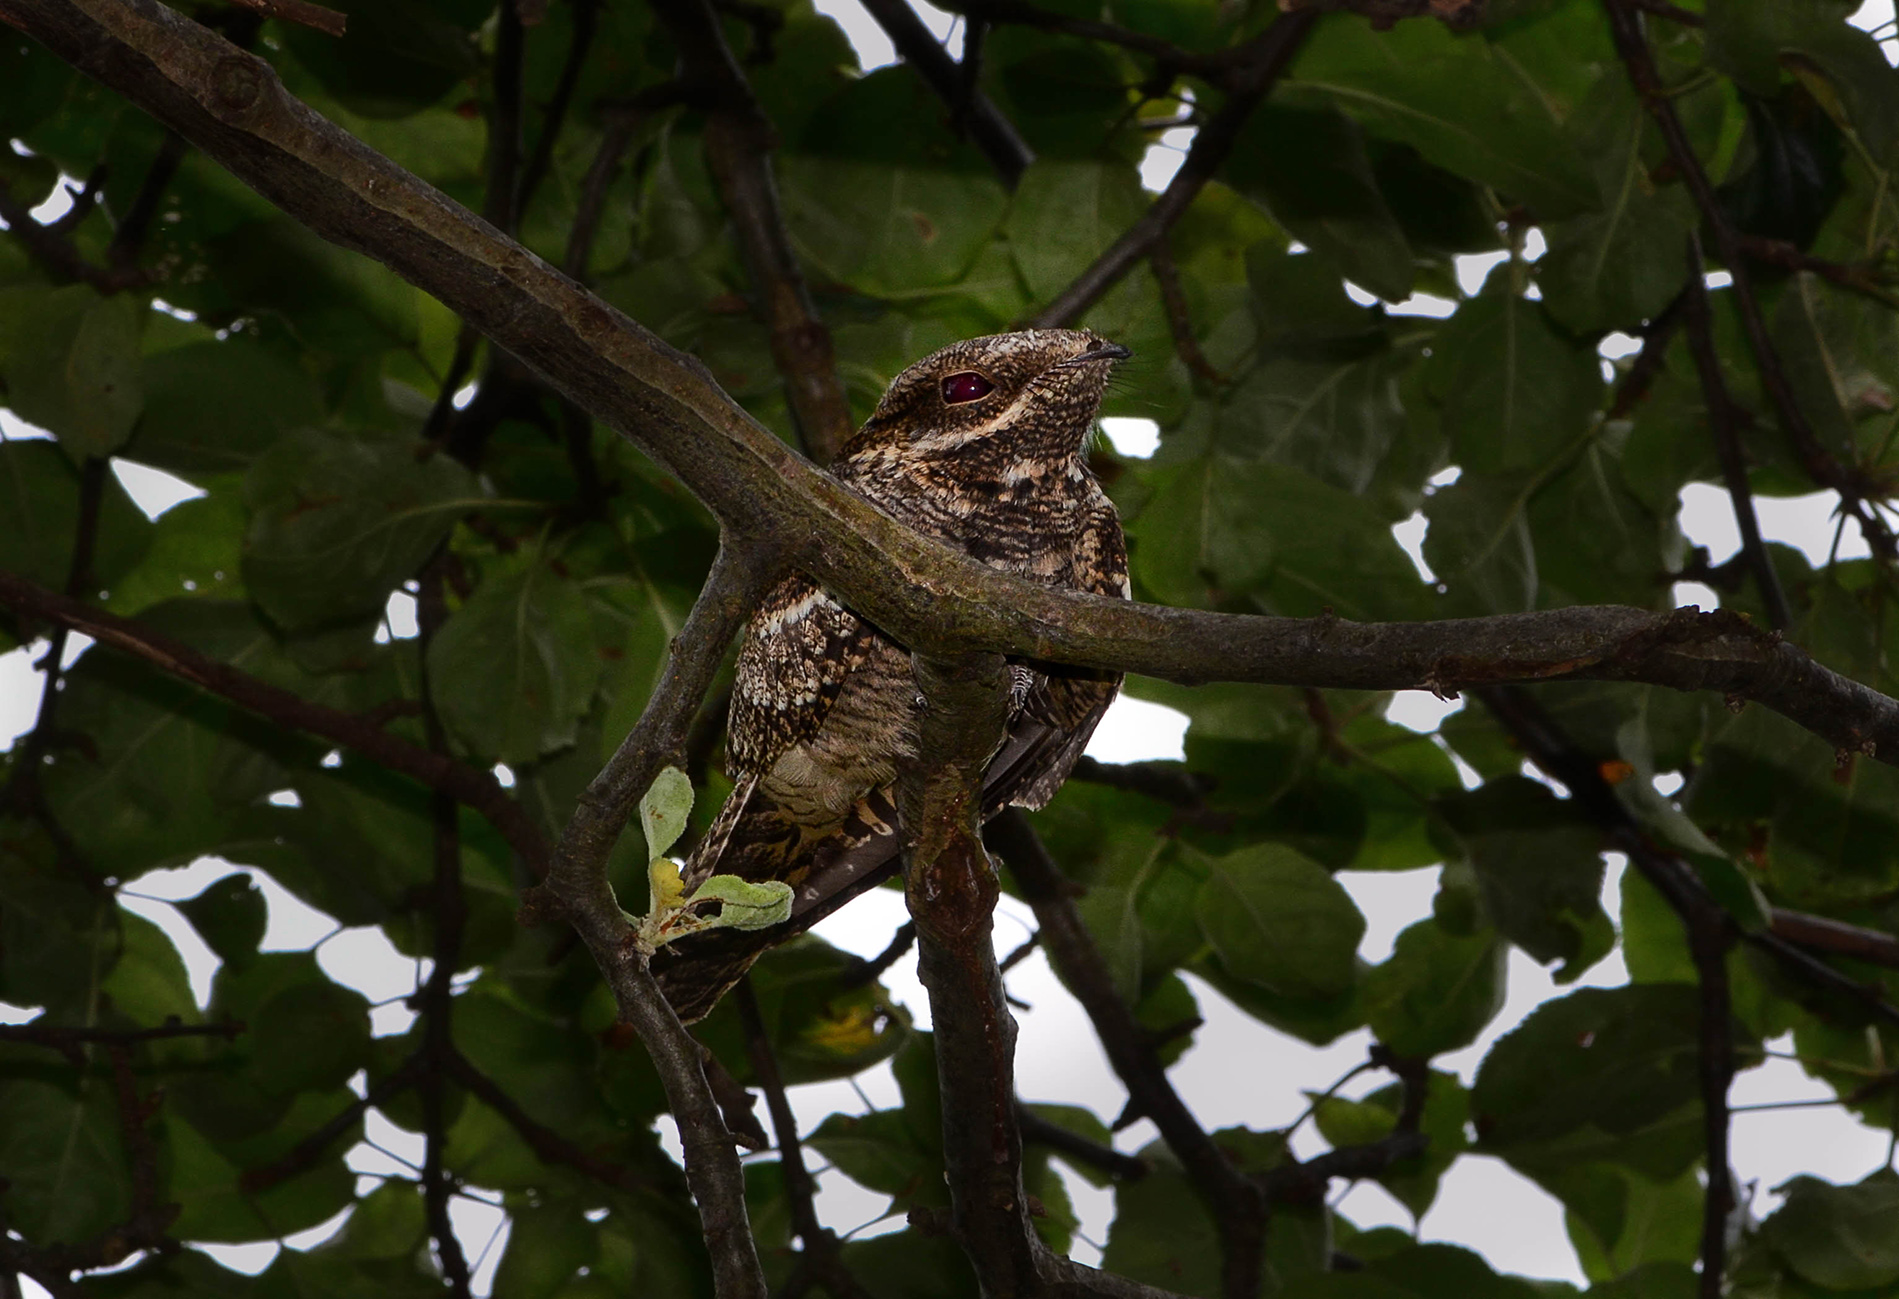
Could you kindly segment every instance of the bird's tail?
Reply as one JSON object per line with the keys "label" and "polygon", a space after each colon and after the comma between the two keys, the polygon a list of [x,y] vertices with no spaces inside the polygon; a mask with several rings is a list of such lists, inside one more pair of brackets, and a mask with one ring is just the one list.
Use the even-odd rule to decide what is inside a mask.
{"label": "bird's tail", "polygon": [[[862,892],[890,877],[900,863],[895,811],[887,791],[874,792],[839,819],[816,827],[780,808],[764,792],[748,788],[740,811],[729,816],[724,809],[687,866],[687,878],[696,883],[715,873],[736,875],[748,880],[782,879],[793,887],[792,915],[785,923],[764,931],[711,930],[675,941],[655,955],[651,970],[683,1023],[702,1019],[765,951],[800,934]],[[727,807],[740,800],[737,789]]]}

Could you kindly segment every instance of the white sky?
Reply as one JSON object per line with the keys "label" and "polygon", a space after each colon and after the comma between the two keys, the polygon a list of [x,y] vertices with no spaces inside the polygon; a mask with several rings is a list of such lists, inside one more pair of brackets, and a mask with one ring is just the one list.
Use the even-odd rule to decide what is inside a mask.
{"label": "white sky", "polygon": [[[1170,1077],[1208,1126],[1285,1124],[1303,1110],[1305,1090],[1322,1090],[1363,1059],[1370,1035],[1362,1030],[1320,1050],[1267,1029],[1189,976],[1207,1024]],[[1556,1202],[1495,1159],[1466,1157],[1446,1177],[1437,1204],[1420,1225],[1420,1239],[1465,1243],[1502,1271],[1581,1281]],[[1024,1098],[1086,1105],[1111,1121],[1125,1098],[1083,1016],[1038,952],[1009,974],[1011,992],[1032,1006],[1019,1014],[1018,1080]],[[1772,1206],[1771,1188],[1800,1171],[1850,1183],[1884,1162],[1887,1139],[1831,1108],[1746,1113],[1734,1119],[1734,1165],[1744,1185],[1754,1186],[1756,1214]],[[373,1020],[379,1036],[403,1032],[413,1016],[399,1002],[427,977],[427,963],[406,960],[373,928],[345,930],[255,871],[270,908],[265,950],[315,949],[327,974],[381,1004]],[[126,888],[123,905],[162,926],[179,947],[202,1005],[218,961],[172,905],[236,868],[207,858],[186,869],[151,873]],[[1401,928],[1428,913],[1438,871],[1339,875],[1369,920],[1361,955],[1381,961]],[[1186,718],[1172,709],[1124,697],[1114,706],[1088,751],[1105,762],[1181,757]],[[1757,501],[1763,533],[1824,562],[1834,531],[1832,493]],[[906,917],[899,894],[878,890],[826,922],[817,932],[843,948],[873,956]],[[1477,1045],[1436,1063],[1470,1078],[1490,1043],[1556,991],[1542,967],[1512,951],[1507,1007]],[[860,1091],[843,1082],[793,1088],[792,1102],[806,1131],[832,1111],[897,1104],[896,1086],[886,1065],[856,1079]],[[457,1231],[476,1268],[476,1293],[487,1294],[505,1238],[502,1214],[478,1188],[453,1206]],[[30,665],[44,644],[0,655],[0,751],[31,727],[40,677]],[[1719,564],[1739,548],[1726,492],[1697,484],[1682,493],[1682,529]],[[896,1229],[900,1220],[873,1226],[886,1202],[833,1171],[820,1173],[819,1214],[838,1231]],[[1789,1061],[1774,1061],[1738,1076],[1734,1104],[1805,1099],[1827,1094]],[[115,461],[127,491],[153,517],[198,491],[157,470]],[[894,61],[890,45],[854,0],[818,0],[818,8],[844,25],[867,68]],[[1363,1183],[1342,1198],[1343,1211],[1361,1225],[1412,1226],[1407,1212],[1375,1186]],[[1112,1216],[1112,1195],[1069,1177],[1085,1237],[1101,1243]],[[1426,731],[1456,707],[1424,692],[1403,692],[1390,707],[1393,720]],[[1178,129],[1151,150],[1142,171],[1147,188],[1159,190],[1178,166],[1193,132]],[[1151,455],[1158,432],[1150,420],[1107,420],[1106,432],[1122,454]],[[371,1112],[370,1141],[413,1165],[421,1160],[421,1141]],[[930,1014],[912,962],[902,962],[887,977],[893,993],[925,1027]],[[1027,909],[1005,897],[996,920],[998,950],[1011,950],[1034,926]],[[203,1246],[228,1265],[251,1273],[267,1266],[278,1245]],[[365,1143],[351,1152],[350,1163],[365,1180],[413,1171]],[[1853,20],[1869,30],[1893,18],[1892,0],[1869,0]],[[1581,981],[1611,987],[1627,978],[1618,952]],[[1460,280],[1470,292],[1495,261],[1495,255],[1460,259]],[[955,17],[919,3],[931,30],[959,45]],[[413,636],[412,601],[396,596],[387,631]],[[1422,516],[1393,530],[1422,568]],[[1423,315],[1447,315],[1454,303],[1421,297],[1391,309]],[[287,1241],[303,1249],[330,1237],[342,1224],[342,1216]],[[1123,1149],[1139,1148],[1155,1135],[1145,1120],[1116,1138]],[[0,410],[0,436],[44,436]],[[1683,583],[1677,603],[1718,604],[1713,592]],[[1628,354],[1634,341],[1615,334],[1603,344],[1605,360]],[[1604,903],[1614,916],[1620,867],[1612,860]],[[1294,1142],[1302,1155],[1318,1149],[1309,1125]],[[1361,1095],[1387,1081],[1373,1074],[1344,1094]],[[0,1022],[19,1022],[33,1013],[0,1005]],[[1842,557],[1867,553],[1850,529]],[[1075,1256],[1091,1263],[1098,1255],[1082,1244]],[[78,637],[68,662],[86,648]]]}

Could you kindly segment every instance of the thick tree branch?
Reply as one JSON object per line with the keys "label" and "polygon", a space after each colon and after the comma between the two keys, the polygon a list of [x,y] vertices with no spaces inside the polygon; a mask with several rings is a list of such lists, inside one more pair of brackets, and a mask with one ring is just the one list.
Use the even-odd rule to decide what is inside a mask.
{"label": "thick tree branch", "polygon": [[1070,885],[1021,811],[1011,808],[990,821],[987,839],[1009,865],[1022,896],[1034,908],[1049,960],[1085,1010],[1134,1110],[1152,1120],[1183,1166],[1220,1234],[1222,1245],[1222,1292],[1225,1299],[1250,1299],[1259,1292],[1267,1207],[1262,1189],[1226,1158],[1173,1088],[1151,1038],[1116,991],[1113,978],[1080,917]]}
{"label": "thick tree branch", "polygon": [[1899,762],[1899,703],[1835,674],[1731,615],[1659,615],[1623,608],[1588,608],[1464,621],[1381,626],[1171,610],[1046,588],[999,572],[923,538],[824,476],[736,407],[697,361],[671,348],[449,201],[288,97],[267,66],[148,0],[0,0],[0,16],[108,81],[328,239],[374,254],[446,303],[680,477],[737,538],[771,537],[781,562],[805,570],[906,645],[935,655],[981,649],[1191,681],[1236,680],[1378,690],[1588,677],[1714,690],[1762,702],[1846,750],[1870,746],[1882,761]]}
{"label": "thick tree branch", "polygon": [[455,798],[485,818],[539,875],[547,870],[548,848],[522,808],[491,775],[385,732],[371,719],[325,707],[262,681],[136,622],[56,594],[0,569],[0,602],[19,614],[83,632],[105,646],[130,655],[269,720],[327,740]]}
{"label": "thick tree branch", "polygon": [[1699,240],[1692,234],[1688,240],[1689,276],[1683,299],[1688,344],[1703,392],[1711,432],[1731,500],[1742,545],[1742,552],[1773,626],[1784,631],[1792,625],[1793,617],[1772,561],[1762,538],[1740,438],[1739,421],[1744,417],[1728,393],[1714,345]]}
{"label": "thick tree branch", "polygon": [[699,1045],[683,1027],[650,974],[633,929],[607,881],[606,863],[616,839],[661,768],[681,753],[693,717],[731,642],[772,573],[753,552],[737,545],[723,548],[684,627],[671,645],[665,670],[641,717],[608,764],[581,795],[561,839],[545,886],[531,891],[523,910],[530,915],[554,908],[574,924],[614,993],[622,1019],[633,1026],[653,1059],[684,1145],[687,1180],[697,1204],[719,1299],[764,1299],[766,1288],[748,1224],[742,1171],[726,1123],[706,1078]]}
{"label": "thick tree branch", "polygon": [[[889,37],[902,60],[915,70],[953,112],[959,125],[988,160],[1005,187],[1013,192],[1035,155],[995,104],[968,80],[968,69],[954,61],[906,0],[863,0],[864,7]],[[971,18],[972,29],[981,19]]]}
{"label": "thick tree branch", "polygon": [[919,976],[930,996],[941,1104],[944,1155],[957,1237],[975,1272],[984,1295],[993,1299],[1041,1296],[1155,1294],[1147,1288],[1073,1263],[1050,1252],[1033,1230],[1021,1174],[1022,1147],[1012,1063],[1017,1028],[1008,1008],[992,940],[993,912],[1000,888],[980,831],[984,771],[1004,735],[1009,694],[1009,672],[1001,655],[977,653],[952,660],[913,658],[923,707],[918,748],[927,758],[911,765],[898,779],[898,808],[908,841],[904,847],[905,896],[918,932]]}
{"label": "thick tree branch", "polygon": [[1282,14],[1263,34],[1236,52],[1238,57],[1225,80],[1227,98],[1216,113],[1200,127],[1180,169],[1147,211],[1029,323],[1037,327],[1065,326],[1076,322],[1141,260],[1151,255],[1233,150],[1246,120],[1268,95],[1316,18],[1312,13]]}
{"label": "thick tree branch", "polygon": [[654,0],[654,7],[679,45],[689,78],[706,88],[711,98],[704,139],[706,159],[733,222],[736,241],[757,299],[757,311],[769,330],[772,354],[807,453],[820,464],[831,460],[853,431],[850,408],[839,380],[830,332],[817,313],[791,245],[779,202],[771,160],[776,135],[725,42],[709,0]]}
{"label": "thick tree branch", "polygon": [[1823,443],[1800,407],[1772,339],[1751,280],[1746,247],[1719,204],[1711,181],[1683,127],[1672,96],[1661,79],[1647,41],[1640,12],[1645,7],[1632,0],[1603,0],[1615,44],[1632,83],[1659,127],[1669,152],[1715,241],[1716,249],[1731,274],[1735,307],[1756,362],[1762,386],[1776,410],[1781,428],[1806,472],[1818,485],[1838,491],[1847,510],[1855,516],[1874,555],[1889,562],[1899,560],[1899,545],[1879,515],[1865,504],[1867,489],[1856,470],[1846,465]]}

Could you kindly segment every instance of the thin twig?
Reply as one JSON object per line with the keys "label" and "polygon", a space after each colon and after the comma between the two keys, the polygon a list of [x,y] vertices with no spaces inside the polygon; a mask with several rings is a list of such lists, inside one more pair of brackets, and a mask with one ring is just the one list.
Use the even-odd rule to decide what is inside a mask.
{"label": "thin twig", "polygon": [[1636,90],[1657,123],[1670,154],[1715,241],[1717,251],[1732,276],[1731,290],[1736,309],[1756,363],[1762,385],[1778,414],[1781,428],[1806,472],[1818,485],[1838,491],[1845,507],[1857,520],[1874,555],[1888,562],[1899,560],[1899,543],[1877,513],[1865,505],[1867,491],[1856,470],[1850,469],[1822,442],[1801,408],[1767,328],[1740,238],[1719,203],[1711,181],[1683,127],[1672,96],[1660,78],[1644,32],[1639,7],[1633,0],[1603,0],[1615,44]]}
{"label": "thin twig", "polygon": [[302,0],[229,0],[268,18],[274,18],[308,27],[339,39],[346,34],[347,17],[345,13]]}
{"label": "thin twig", "polygon": [[546,873],[548,848],[521,805],[505,792],[491,772],[471,767],[385,732],[370,719],[317,704],[262,681],[136,622],[55,594],[0,569],[0,602],[17,612],[82,632],[107,647],[130,655],[269,720],[333,742],[391,770],[448,793],[486,818],[537,874]]}
{"label": "thin twig", "polygon": [[715,101],[707,116],[704,144],[706,159],[733,222],[735,239],[756,298],[756,312],[768,328],[773,360],[782,380],[800,437],[810,457],[822,465],[834,457],[853,432],[851,413],[839,376],[830,332],[817,313],[792,247],[779,201],[770,158],[776,135],[726,44],[708,0],[655,0],[654,6],[679,47],[690,77],[710,89]]}
{"label": "thin twig", "polygon": [[518,183],[514,206],[517,214],[524,213],[548,171],[579,80],[596,33],[600,0],[572,0],[573,24],[568,52],[553,95],[547,106],[535,145]]}
{"label": "thin twig", "polygon": [[1686,335],[1702,389],[1711,433],[1722,468],[1747,564],[1773,627],[1784,630],[1791,627],[1794,617],[1762,537],[1739,433],[1740,414],[1727,389],[1713,341],[1707,295],[1703,280],[1703,261],[1698,238],[1691,234],[1687,242],[1689,276],[1684,292]]}
{"label": "thin twig", "polygon": [[621,1163],[610,1161],[566,1138],[534,1119],[510,1095],[451,1044],[441,1063],[450,1077],[506,1121],[544,1164],[568,1166],[608,1186],[632,1192],[652,1192],[660,1182]]}
{"label": "thin twig", "polygon": [[1888,933],[1853,925],[1829,918],[1775,908],[1770,913],[1770,931],[1781,939],[1833,955],[1847,957],[1899,970],[1899,939]]}
{"label": "thin twig", "polygon": [[[864,6],[892,42],[898,54],[953,111],[954,120],[989,161],[1005,188],[1013,191],[1035,156],[1013,125],[973,81],[975,65],[966,53],[963,66],[954,61],[906,0],[863,0]],[[971,16],[966,27],[965,51],[980,48],[969,44],[984,19]]]}
{"label": "thin twig", "polygon": [[[433,969],[418,998],[425,1063],[418,1077],[425,1145],[421,1182],[429,1234],[454,1299],[470,1299],[471,1272],[448,1211],[455,1181],[445,1165],[447,1061],[453,1053],[453,979],[459,966],[467,912],[462,890],[459,808],[453,797],[437,789],[431,793],[430,810],[433,870],[429,903],[433,934]],[[447,740],[435,704],[427,650],[447,618],[445,564],[439,555],[424,567],[419,577],[418,618],[425,728],[430,750],[446,756]],[[503,5],[504,27],[511,8]]]}
{"label": "thin twig", "polygon": [[869,1299],[869,1295],[843,1264],[837,1236],[819,1222],[815,1207],[815,1183],[805,1163],[796,1118],[793,1114],[749,978],[744,978],[735,987],[734,996],[746,1034],[748,1051],[757,1083],[764,1094],[779,1153],[779,1165],[794,1232],[803,1246],[803,1269],[835,1299]]}
{"label": "thin twig", "polygon": [[1645,323],[1641,331],[1642,347],[1618,383],[1605,414],[1606,420],[1626,419],[1647,396],[1655,380],[1664,368],[1666,353],[1681,322],[1685,301],[1685,291],[1676,295],[1664,309]]}
{"label": "thin twig", "polygon": [[1091,1140],[1042,1116],[1027,1105],[1019,1105],[1018,1122],[1024,1142],[1045,1147],[1071,1160],[1087,1164],[1123,1181],[1133,1181],[1145,1177],[1151,1170],[1146,1160]]}
{"label": "thin twig", "polygon": [[1081,1002],[1134,1109],[1152,1120],[1183,1166],[1218,1229],[1222,1243],[1222,1294],[1230,1299],[1256,1295],[1263,1261],[1266,1203],[1259,1187],[1229,1162],[1172,1087],[1153,1043],[1115,989],[1113,979],[1080,917],[1069,885],[1023,813],[1011,808],[989,822],[986,838],[1012,870],[1021,894],[1036,912],[1045,951],[1065,984]]}
{"label": "thin twig", "polygon": [[1513,735],[1536,766],[1568,787],[1574,800],[1674,910],[1684,926],[1700,994],[1698,1058],[1707,1174],[1700,1253],[1702,1299],[1720,1299],[1724,1288],[1728,1215],[1735,1208],[1729,1158],[1728,1095],[1734,1070],[1731,998],[1725,957],[1734,939],[1734,925],[1691,866],[1672,854],[1657,849],[1617,798],[1595,762],[1576,748],[1558,725],[1520,689],[1498,688],[1479,691],[1479,697]]}
{"label": "thin twig", "polygon": [[914,921],[906,921],[894,933],[886,948],[877,957],[866,960],[860,958],[840,975],[840,984],[847,989],[862,987],[878,979],[909,952],[915,943],[916,933]]}
{"label": "thin twig", "polygon": [[615,996],[621,1018],[635,1029],[655,1063],[684,1147],[687,1181],[698,1206],[718,1299],[763,1299],[767,1292],[748,1221],[742,1171],[722,1115],[705,1076],[699,1048],[666,1001],[635,944],[634,933],[606,878],[606,860],[637,803],[664,765],[679,755],[694,715],[720,665],[725,650],[774,572],[752,551],[734,542],[723,547],[684,627],[672,643],[664,672],[639,720],[610,761],[579,798],[557,848],[547,883],[524,899],[524,919],[553,911],[568,918],[587,944]]}
{"label": "thin twig", "polygon": [[[1228,80],[1226,101],[1199,130],[1179,170],[1147,211],[1066,288],[1031,319],[1033,327],[1067,326],[1078,320],[1137,264],[1150,255],[1233,151],[1246,119],[1267,96],[1316,19],[1312,13],[1281,14],[1264,33],[1244,46]],[[984,16],[994,16],[985,5]]]}
{"label": "thin twig", "polygon": [[355,1100],[277,1159],[268,1164],[244,1171],[239,1180],[239,1189],[247,1195],[257,1195],[313,1167],[342,1136],[354,1129],[368,1109],[381,1105],[417,1081],[426,1063],[422,1053],[418,1051],[407,1058],[394,1070],[367,1088],[364,1096]]}
{"label": "thin twig", "polygon": [[1209,362],[1196,337],[1185,293],[1165,235],[1155,242],[1148,259],[1161,293],[1164,311],[1177,354],[1193,373],[1208,382],[1216,384],[1225,383],[1225,377]]}

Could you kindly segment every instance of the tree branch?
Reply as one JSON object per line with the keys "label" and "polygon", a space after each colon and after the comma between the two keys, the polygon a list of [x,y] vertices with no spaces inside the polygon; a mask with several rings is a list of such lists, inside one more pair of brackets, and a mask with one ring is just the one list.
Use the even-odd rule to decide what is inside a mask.
{"label": "tree branch", "polygon": [[548,848],[522,808],[491,775],[383,731],[374,720],[328,708],[266,683],[134,621],[56,594],[0,569],[0,602],[21,614],[83,632],[105,646],[130,655],[269,720],[327,740],[455,798],[485,817],[538,875],[547,872]]}
{"label": "tree branch", "polygon": [[312,28],[339,39],[346,34],[347,14],[312,3],[307,0],[230,0],[267,18],[274,18]]}
{"label": "tree branch", "polygon": [[[459,964],[467,909],[462,893],[459,809],[453,797],[438,789],[430,794],[433,870],[429,903],[433,930],[432,969],[419,997],[425,1063],[418,1076],[425,1146],[421,1179],[428,1229],[451,1294],[457,1299],[470,1299],[471,1271],[448,1211],[455,1182],[445,1166],[447,1061],[455,1052],[452,1033],[453,979]],[[419,574],[418,620],[424,722],[430,750],[446,757],[446,738],[435,704],[428,665],[428,648],[447,618],[445,565],[440,551]],[[504,4],[504,29],[512,10]]]}
{"label": "tree branch", "polygon": [[747,1046],[755,1078],[765,1097],[779,1153],[779,1165],[792,1224],[804,1252],[798,1272],[821,1285],[832,1299],[871,1299],[868,1293],[843,1264],[837,1236],[819,1223],[814,1203],[815,1183],[805,1163],[797,1126],[749,978],[741,979],[733,993],[747,1036]]}
{"label": "tree branch", "polygon": [[1729,1090],[1734,1071],[1731,995],[1726,961],[1736,930],[1726,911],[1716,902],[1692,867],[1674,854],[1658,849],[1617,798],[1595,762],[1574,747],[1560,727],[1518,689],[1486,689],[1479,696],[1540,768],[1565,784],[1580,807],[1604,830],[1611,845],[1627,855],[1632,866],[1661,894],[1682,921],[1696,972],[1701,1005],[1698,1057],[1707,1173],[1701,1241],[1700,1295],[1705,1299],[1721,1299],[1724,1289],[1728,1216],[1736,1205],[1729,1159]]}
{"label": "tree branch", "polygon": [[1042,1116],[1026,1105],[1019,1104],[1017,1117],[1023,1140],[1027,1143],[1040,1145],[1069,1159],[1090,1165],[1121,1181],[1140,1180],[1151,1171],[1149,1164],[1139,1156],[1125,1153],[1089,1139]]}
{"label": "tree branch", "polygon": [[1742,544],[1742,551],[1773,626],[1782,631],[1792,626],[1793,617],[1777,574],[1762,538],[1737,425],[1742,416],[1727,391],[1713,342],[1699,239],[1691,234],[1688,240],[1689,275],[1683,298],[1688,343],[1703,392],[1711,433],[1723,471]]}
{"label": "tree branch", "polygon": [[1262,1189],[1228,1160],[1173,1089],[1151,1039],[1116,991],[1113,980],[1074,903],[1071,887],[1022,812],[1012,807],[989,821],[987,839],[1009,865],[1022,896],[1034,909],[1049,959],[1087,1013],[1112,1066],[1128,1093],[1132,1108],[1152,1120],[1181,1163],[1218,1230],[1222,1244],[1222,1292],[1226,1299],[1250,1299],[1259,1292],[1267,1207]]}
{"label": "tree branch", "polygon": [[99,267],[88,261],[64,231],[35,221],[29,209],[17,200],[6,183],[0,179],[0,219],[5,222],[7,230],[34,260],[40,263],[56,280],[85,282],[105,295],[140,287],[150,282],[150,273],[136,267]]}
{"label": "tree branch", "polygon": [[1775,908],[1770,914],[1771,932],[1780,939],[1825,952],[1899,970],[1899,939],[1888,933],[1849,924],[1828,918]]}
{"label": "tree branch", "polygon": [[1281,14],[1264,33],[1235,52],[1237,58],[1226,81],[1227,101],[1198,131],[1181,167],[1151,207],[1084,271],[1029,322],[1037,328],[1071,325],[1124,277],[1139,261],[1151,255],[1233,150],[1246,120],[1267,96],[1316,18],[1312,13]]}
{"label": "tree branch", "polygon": [[654,1192],[658,1183],[626,1166],[598,1156],[535,1120],[503,1089],[451,1044],[441,1063],[448,1076],[507,1122],[544,1164],[568,1166],[608,1186],[635,1193]]}
{"label": "tree branch", "polygon": [[1719,256],[1730,272],[1735,305],[1755,360],[1763,388],[1778,414],[1781,427],[1806,472],[1817,484],[1838,491],[1845,507],[1858,520],[1873,554],[1888,562],[1899,560],[1899,544],[1878,514],[1865,505],[1866,488],[1856,470],[1849,469],[1824,445],[1801,409],[1770,336],[1751,279],[1745,248],[1719,203],[1710,180],[1689,139],[1654,62],[1635,0],[1603,0],[1615,44],[1636,90],[1657,123],[1672,158],[1714,239]]}
{"label": "tree branch", "polygon": [[321,1159],[337,1140],[356,1126],[368,1109],[380,1105],[417,1081],[425,1063],[422,1052],[411,1054],[394,1070],[367,1088],[364,1096],[353,1101],[335,1116],[270,1164],[244,1171],[239,1180],[239,1188],[245,1195],[257,1195],[305,1171]]}
{"label": "tree branch", "polygon": [[1012,1064],[1017,1027],[1009,1012],[992,940],[993,912],[1000,889],[980,829],[985,769],[1004,735],[1009,695],[1008,670],[1001,655],[977,653],[946,661],[912,656],[923,706],[917,752],[928,756],[900,774],[897,793],[904,843],[905,893],[917,929],[920,979],[929,993],[942,1112],[944,1157],[956,1234],[986,1297],[1157,1294],[1147,1288],[1055,1256],[1033,1231],[1021,1175],[1022,1141]]}
{"label": "tree branch", "polygon": [[1238,680],[1363,689],[1455,688],[1505,680],[1614,679],[1720,691],[1771,706],[1836,745],[1899,763],[1899,703],[1839,676],[1731,615],[1660,615],[1623,608],[1583,608],[1455,622],[1373,625],[1165,609],[1048,588],[999,572],[918,535],[820,473],[737,408],[696,360],[678,352],[285,94],[268,66],[147,0],[0,0],[0,15],[122,91],[325,237],[383,258],[614,427],[687,485],[737,539],[771,538],[780,562],[800,568],[900,641],[930,654],[992,650],[1084,666],[1121,668],[1176,680]]}
{"label": "tree branch", "polygon": [[966,70],[951,58],[906,0],[863,0],[864,7],[888,36],[902,60],[914,70],[954,113],[956,122],[988,160],[1006,189],[1013,191],[1035,156],[1011,123],[987,96],[966,80]]}
{"label": "tree branch", "polygon": [[773,572],[741,544],[722,547],[686,625],[673,640],[663,674],[639,720],[606,766],[583,792],[561,838],[545,885],[528,893],[523,910],[525,920],[552,909],[565,916],[579,932],[614,993],[622,1020],[633,1025],[654,1061],[684,1146],[687,1182],[698,1205],[718,1299],[764,1299],[766,1288],[748,1225],[743,1176],[731,1137],[705,1074],[699,1047],[665,1000],[634,941],[634,931],[606,879],[606,863],[616,839],[661,768],[681,751],[694,715],[730,644]]}
{"label": "tree branch", "polygon": [[806,451],[817,463],[829,462],[853,432],[851,413],[839,379],[830,332],[816,312],[786,231],[770,159],[776,135],[725,42],[709,0],[654,0],[654,7],[679,45],[689,78],[709,89],[711,100],[704,138],[706,159],[734,225],[735,239],[757,298],[757,312],[769,329],[771,350]]}
{"label": "tree branch", "polygon": [[577,85],[596,33],[600,0],[573,0],[573,25],[568,52],[553,95],[547,106],[535,145],[517,187],[515,205],[516,213],[524,213],[547,173]]}

